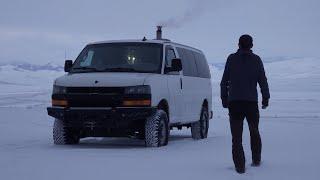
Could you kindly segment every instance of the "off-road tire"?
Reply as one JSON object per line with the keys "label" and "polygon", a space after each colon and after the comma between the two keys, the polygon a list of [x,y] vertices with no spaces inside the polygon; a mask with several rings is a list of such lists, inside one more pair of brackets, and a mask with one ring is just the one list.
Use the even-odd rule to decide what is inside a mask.
{"label": "off-road tire", "polygon": [[192,138],[196,140],[203,139],[207,138],[209,126],[209,114],[207,108],[204,106],[203,105],[200,116],[200,120],[191,124],[191,130]]}
{"label": "off-road tire", "polygon": [[157,110],[153,115],[148,118],[147,119],[145,123],[145,143],[146,147],[156,147],[165,146],[168,144],[169,134],[169,126],[168,117],[166,112],[162,110]]}
{"label": "off-road tire", "polygon": [[65,126],[65,124],[62,120],[56,119],[55,119],[53,127],[53,138],[54,144],[58,145],[71,144],[78,144],[80,139],[80,135],[79,131],[73,129]]}

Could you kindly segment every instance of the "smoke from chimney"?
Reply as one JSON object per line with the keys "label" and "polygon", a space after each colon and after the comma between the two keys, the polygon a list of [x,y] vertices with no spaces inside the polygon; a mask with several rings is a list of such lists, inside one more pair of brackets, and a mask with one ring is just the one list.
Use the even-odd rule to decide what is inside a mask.
{"label": "smoke from chimney", "polygon": [[192,21],[202,15],[205,11],[206,6],[208,1],[206,0],[190,0],[190,8],[185,11],[182,15],[170,18],[159,22],[158,25],[159,26],[165,27],[168,28],[179,28],[183,26],[184,24]]}

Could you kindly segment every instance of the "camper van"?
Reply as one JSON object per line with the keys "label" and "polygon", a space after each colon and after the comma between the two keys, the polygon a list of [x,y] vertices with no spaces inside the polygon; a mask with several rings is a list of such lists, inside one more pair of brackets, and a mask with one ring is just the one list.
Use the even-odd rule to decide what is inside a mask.
{"label": "camper van", "polygon": [[48,114],[54,118],[53,135],[54,144],[77,144],[81,138],[90,137],[134,137],[144,140],[147,147],[158,147],[167,145],[170,132],[174,127],[179,129],[186,127],[191,129],[191,138],[196,139],[203,139],[207,137],[209,125],[209,121],[212,117],[212,96],[211,77],[207,61],[203,52],[198,49],[172,42],[161,37],[161,27],[158,27],[157,38],[152,40],[143,39],[135,40],[125,40],[97,42],[86,45],[74,62],[66,59],[64,69],[67,74],[54,80],[52,96],[52,106],[47,108]]}

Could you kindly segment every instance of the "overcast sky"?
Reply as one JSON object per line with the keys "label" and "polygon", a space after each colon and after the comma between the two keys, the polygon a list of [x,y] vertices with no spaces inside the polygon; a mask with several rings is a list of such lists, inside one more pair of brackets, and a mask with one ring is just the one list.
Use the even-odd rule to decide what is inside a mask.
{"label": "overcast sky", "polygon": [[177,0],[93,0],[1,0],[0,11],[0,63],[19,61],[27,61],[41,64],[49,62],[63,63],[66,50],[68,59],[74,59],[87,42],[115,39],[139,39],[145,36],[150,39],[155,38],[155,26],[161,22],[170,26],[163,29],[165,37],[177,42],[196,47],[204,51],[209,62],[219,62],[224,61],[228,54],[236,51],[239,35],[246,33],[251,34],[254,38],[254,51],[263,57],[288,56],[298,56],[319,57],[320,41],[320,0],[314,0]]}

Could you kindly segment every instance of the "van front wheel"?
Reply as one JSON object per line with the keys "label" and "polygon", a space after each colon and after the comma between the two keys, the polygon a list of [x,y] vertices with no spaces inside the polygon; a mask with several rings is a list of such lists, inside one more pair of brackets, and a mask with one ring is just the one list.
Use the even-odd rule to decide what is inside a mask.
{"label": "van front wheel", "polygon": [[207,138],[209,126],[209,115],[208,111],[206,107],[202,107],[201,113],[200,116],[200,120],[191,124],[191,130],[192,138],[196,140],[200,139],[204,139]]}
{"label": "van front wheel", "polygon": [[169,135],[169,131],[168,118],[166,112],[162,110],[157,110],[153,115],[148,118],[147,119],[145,125],[145,143],[147,147],[157,147],[164,146],[168,144]]}
{"label": "van front wheel", "polygon": [[56,119],[55,119],[53,127],[53,136],[54,144],[60,145],[69,144],[78,144],[80,139],[80,132],[77,130],[65,126],[65,124],[62,120]]}

